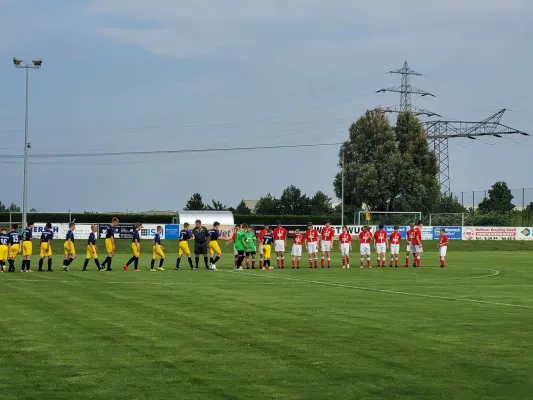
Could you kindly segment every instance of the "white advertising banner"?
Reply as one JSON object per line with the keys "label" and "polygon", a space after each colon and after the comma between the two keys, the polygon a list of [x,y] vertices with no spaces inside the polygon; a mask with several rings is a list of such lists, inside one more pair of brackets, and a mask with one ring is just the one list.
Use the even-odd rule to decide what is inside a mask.
{"label": "white advertising banner", "polygon": [[515,228],[517,229],[517,240],[533,240],[533,227],[523,227],[519,228]]}
{"label": "white advertising banner", "polygon": [[[140,238],[143,239],[153,239],[157,231],[157,228],[158,224],[143,224],[143,228],[141,228],[140,233]],[[162,224],[158,226],[161,226],[163,230],[161,234],[161,239],[165,239],[165,225]]]}
{"label": "white advertising banner", "polygon": [[[52,223],[52,230],[54,234],[54,240],[60,239],[64,240],[69,229],[69,223],[62,223],[58,224]],[[91,231],[91,224],[76,224],[76,228],[74,232],[75,239],[88,239],[89,235]],[[45,229],[46,223],[34,223],[33,236],[36,238],[40,238],[42,231]]]}
{"label": "white advertising banner", "polygon": [[[357,238],[362,230],[362,226],[354,225],[347,225],[348,232],[350,233],[353,238]],[[341,232],[342,234],[342,226],[340,225],[332,225],[331,228],[335,231],[333,240],[337,240]],[[321,233],[324,226],[319,226],[314,228],[316,229],[319,233]],[[374,233],[374,227],[371,227],[371,229]]]}
{"label": "white advertising banner", "polygon": [[517,234],[521,228],[511,227],[463,227],[463,240],[517,240],[518,235]]}
{"label": "white advertising banner", "polygon": [[433,240],[433,227],[431,226],[423,226],[421,231],[422,235],[422,239],[423,241],[428,240]]}

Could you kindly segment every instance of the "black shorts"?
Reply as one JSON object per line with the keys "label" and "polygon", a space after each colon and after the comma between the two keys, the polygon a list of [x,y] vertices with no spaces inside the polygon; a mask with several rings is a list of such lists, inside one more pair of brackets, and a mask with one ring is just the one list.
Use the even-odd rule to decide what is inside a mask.
{"label": "black shorts", "polygon": [[245,252],[244,250],[237,250],[238,255],[240,256],[244,256]]}
{"label": "black shorts", "polygon": [[194,249],[194,254],[197,255],[207,255],[208,251],[207,242],[201,242],[203,243],[195,242]]}
{"label": "black shorts", "polygon": [[252,256],[256,255],[256,251],[251,251],[253,252],[246,252],[245,255],[248,256]]}

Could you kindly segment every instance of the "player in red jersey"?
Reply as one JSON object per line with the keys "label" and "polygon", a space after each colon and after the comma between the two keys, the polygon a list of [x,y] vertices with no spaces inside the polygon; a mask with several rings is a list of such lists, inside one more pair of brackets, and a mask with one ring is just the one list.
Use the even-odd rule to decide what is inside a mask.
{"label": "player in red jersey", "polygon": [[310,269],[314,268],[318,268],[318,241],[319,235],[317,230],[313,228],[313,225],[310,221],[307,225],[307,230],[305,234],[305,242],[307,250],[309,254],[309,261]]}
{"label": "player in red jersey", "polygon": [[350,268],[350,253],[352,250],[352,237],[348,230],[347,226],[345,224],[342,228],[342,232],[339,236],[339,249],[341,253],[342,261],[342,268]]}
{"label": "player in red jersey", "polygon": [[275,239],[274,245],[276,253],[277,263],[278,268],[284,268],[284,255],[286,246],[287,234],[287,230],[283,227],[280,221],[277,226],[273,231],[274,241]]}
{"label": "player in red jersey", "polygon": [[394,226],[394,231],[390,234],[389,238],[390,250],[390,263],[389,267],[393,268],[392,267],[394,261],[394,265],[397,269],[399,260],[399,255],[401,239],[401,235],[399,231],[399,226]]}
{"label": "player in red jersey", "polygon": [[386,253],[388,245],[387,240],[387,234],[385,230],[383,225],[379,225],[378,230],[374,234],[374,247],[376,251],[377,255],[377,268],[385,267],[386,259]]}
{"label": "player in red jersey", "polygon": [[259,232],[257,236],[259,245],[258,250],[259,250],[260,260],[260,268],[264,267],[263,266],[263,236],[268,233],[269,226],[270,225],[266,224],[264,225],[264,229]]}
{"label": "player in red jersey", "polygon": [[[239,226],[241,225],[237,224],[236,223],[234,231],[231,237],[227,242],[228,245],[232,243],[235,243],[237,231],[239,231],[241,227]],[[237,265],[237,262],[239,257],[238,252],[235,248],[235,245],[234,248],[234,267],[238,266]]]}
{"label": "player in red jersey", "polygon": [[328,268],[331,268],[331,250],[333,246],[333,239],[335,232],[331,226],[330,222],[327,221],[322,229],[321,236],[321,265],[323,269],[325,265],[325,255],[327,255]]}
{"label": "player in red jersey", "polygon": [[422,221],[419,221],[417,227],[415,227],[415,242],[414,242],[416,254],[416,267],[420,269],[421,259],[421,253],[423,252],[422,241],[422,230],[423,226]]}
{"label": "player in red jersey", "polygon": [[445,259],[447,251],[447,247],[449,240],[447,236],[445,234],[445,229],[443,228],[441,229],[440,230],[440,236],[438,248],[439,249],[440,263],[440,267],[443,268],[445,267]]}
{"label": "player in red jersey", "polygon": [[359,235],[360,247],[360,268],[364,268],[364,256],[366,256],[367,262],[367,266],[372,269],[371,262],[371,257],[370,243],[373,239],[373,236],[370,230],[369,226],[364,226],[361,231]]}
{"label": "player in red jersey", "polygon": [[414,243],[416,235],[416,232],[414,223],[410,223],[410,228],[407,232],[407,245],[406,262],[405,267],[409,267],[409,256],[411,252],[413,255],[413,267],[416,267],[416,248]]}
{"label": "player in red jersey", "polygon": [[300,229],[298,227],[295,231],[293,238],[293,245],[291,253],[292,257],[292,269],[300,269],[300,262],[302,254],[302,246],[305,240],[305,235],[301,233]]}

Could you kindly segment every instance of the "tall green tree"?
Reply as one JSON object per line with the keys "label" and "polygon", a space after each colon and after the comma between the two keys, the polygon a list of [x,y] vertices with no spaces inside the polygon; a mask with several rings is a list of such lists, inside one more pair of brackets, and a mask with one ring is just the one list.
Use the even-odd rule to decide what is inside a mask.
{"label": "tall green tree", "polygon": [[208,210],[215,211],[224,211],[228,210],[227,206],[226,206],[219,201],[212,199],[212,205],[206,205],[206,207]]}
{"label": "tall green tree", "polygon": [[21,208],[15,204],[13,203],[12,202],[8,209],[11,212],[21,212]]}
{"label": "tall green tree", "polygon": [[237,206],[234,211],[235,214],[242,215],[249,215],[251,214],[251,210],[250,209],[242,199],[239,204]]}
{"label": "tall green tree", "polygon": [[506,182],[501,181],[497,181],[488,191],[488,197],[484,198],[478,206],[478,210],[481,212],[507,212],[512,210],[516,207],[512,202],[513,196],[511,191],[508,187]]}
{"label": "tall green tree", "polygon": [[458,198],[452,195],[441,195],[439,200],[438,207],[435,211],[439,213],[466,213],[467,209],[459,202]]}
{"label": "tall green tree", "polygon": [[[400,170],[401,158],[398,151],[394,132],[389,123],[385,113],[379,109],[367,111],[360,119],[349,127],[349,140],[342,145],[339,154],[339,166],[342,167],[342,156],[344,152],[344,186],[345,204],[360,208],[365,204],[372,210],[378,210],[387,211],[392,198],[398,190],[396,187],[397,183],[396,174]],[[342,173],[338,172],[333,182],[335,194],[340,200],[342,196]]]}
{"label": "tall green tree", "polygon": [[255,214],[262,215],[273,215],[280,214],[280,201],[273,196],[268,192],[267,195],[260,198],[256,204],[255,209]]}
{"label": "tall green tree", "polygon": [[198,193],[194,193],[191,197],[187,202],[184,208],[184,210],[205,210],[207,206],[203,203],[202,196]]}
{"label": "tall green tree", "polygon": [[286,215],[304,215],[308,214],[309,210],[310,202],[309,198],[298,188],[292,185],[284,189],[279,200],[279,213]]}
{"label": "tall green tree", "polygon": [[314,195],[309,202],[309,215],[320,215],[331,214],[333,210],[331,202],[331,198],[321,191],[317,191]]}
{"label": "tall green tree", "polygon": [[426,133],[420,121],[410,112],[398,113],[397,122],[394,130],[402,163],[402,169],[395,174],[399,179],[396,185],[398,192],[392,199],[394,211],[410,211],[414,210],[426,213],[436,209],[440,201],[440,186],[438,180],[439,169],[437,157],[429,146]]}

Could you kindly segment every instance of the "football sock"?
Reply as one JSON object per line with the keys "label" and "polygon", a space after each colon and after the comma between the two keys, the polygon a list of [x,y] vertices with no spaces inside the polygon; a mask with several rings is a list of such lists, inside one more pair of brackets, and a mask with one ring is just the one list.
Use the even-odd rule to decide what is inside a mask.
{"label": "football sock", "polygon": [[445,265],[444,258],[445,257],[440,257],[440,265],[443,266]]}
{"label": "football sock", "polygon": [[151,262],[151,269],[154,269],[155,261],[155,259],[152,259]]}
{"label": "football sock", "polygon": [[110,270],[111,270],[112,259],[110,256],[107,264],[107,269]]}
{"label": "football sock", "polygon": [[409,266],[409,256],[406,256],[406,259],[405,266]]}
{"label": "football sock", "polygon": [[380,267],[381,265],[381,261],[378,257],[377,262],[377,266]]}
{"label": "football sock", "polygon": [[87,270],[85,269],[87,268],[89,261],[88,257],[87,259],[85,259],[83,267],[83,270]]}
{"label": "football sock", "polygon": [[213,264],[214,260],[213,257],[210,257],[210,264]]}
{"label": "football sock", "polygon": [[191,268],[193,268],[193,266],[192,257],[188,257],[188,261]]}
{"label": "football sock", "polygon": [[244,260],[244,256],[239,256],[237,260],[237,267],[241,267]]}
{"label": "football sock", "polygon": [[41,259],[39,261],[39,270],[42,270],[43,266],[43,261],[45,260]]}
{"label": "football sock", "polygon": [[15,266],[14,261],[15,260],[12,259],[8,260],[9,264],[9,268],[12,272],[13,271],[15,270]]}
{"label": "football sock", "polygon": [[221,258],[217,255],[212,262],[214,264],[216,264],[220,259]]}
{"label": "football sock", "polygon": [[297,260],[297,266],[299,269],[300,265],[300,260]]}
{"label": "football sock", "polygon": [[281,265],[283,268],[285,264],[285,260],[283,256],[281,258]]}
{"label": "football sock", "polygon": [[295,265],[295,261],[293,258],[292,262],[292,266],[294,269]]}
{"label": "football sock", "polygon": [[48,270],[52,270],[52,259],[50,258],[48,258]]}
{"label": "football sock", "polygon": [[139,258],[135,257],[134,264],[134,269],[137,270],[138,268]]}
{"label": "football sock", "polygon": [[179,268],[180,266],[181,258],[178,257],[176,261],[176,268]]}
{"label": "football sock", "polygon": [[255,259],[252,259],[251,265],[252,263],[252,268],[256,269],[255,268]]}
{"label": "football sock", "polygon": [[25,270],[26,264],[26,260],[22,260],[21,269],[23,271]]}
{"label": "football sock", "polygon": [[246,267],[249,268],[249,259],[246,259]]}
{"label": "football sock", "polygon": [[342,265],[344,268],[345,264],[346,261],[344,257],[342,259]]}
{"label": "football sock", "polygon": [[195,267],[198,268],[199,264],[199,259],[200,259],[199,257],[195,257]]}
{"label": "football sock", "polygon": [[281,262],[280,257],[277,257],[277,266],[280,267],[281,266]]}
{"label": "football sock", "polygon": [[31,260],[26,260],[26,270],[31,270]]}
{"label": "football sock", "polygon": [[128,261],[126,265],[128,266],[130,265],[135,261],[136,257],[134,256],[132,256],[129,261]]}
{"label": "football sock", "polygon": [[208,258],[207,256],[204,256],[204,263],[206,268],[207,268],[209,267]]}
{"label": "football sock", "polygon": [[313,262],[311,259],[309,262],[310,268],[314,267],[313,266]]}
{"label": "football sock", "polygon": [[99,270],[103,268],[102,266],[101,268],[101,266],[98,259],[95,258],[94,261],[96,265]]}
{"label": "football sock", "polygon": [[328,257],[327,263],[328,261],[328,267],[331,267],[331,259]]}
{"label": "football sock", "polygon": [[105,267],[106,263],[109,261],[109,257],[106,257],[102,264],[100,265],[103,267]]}
{"label": "football sock", "polygon": [[371,265],[371,261],[370,257],[368,258],[367,259],[367,263],[370,268]]}
{"label": "football sock", "polygon": [[321,266],[324,267],[324,257],[321,257]]}
{"label": "football sock", "polygon": [[162,268],[163,265],[165,260],[164,258],[161,258],[159,264],[159,268]]}
{"label": "football sock", "polygon": [[315,268],[319,267],[318,266],[318,260],[316,259],[315,258],[314,263]]}
{"label": "football sock", "polygon": [[360,259],[360,266],[364,266],[364,261],[362,257]]}
{"label": "football sock", "polygon": [[346,259],[346,263],[348,267],[349,266],[350,260],[348,256]]}

